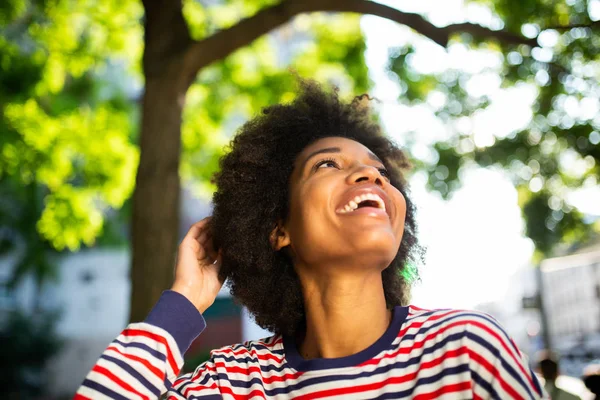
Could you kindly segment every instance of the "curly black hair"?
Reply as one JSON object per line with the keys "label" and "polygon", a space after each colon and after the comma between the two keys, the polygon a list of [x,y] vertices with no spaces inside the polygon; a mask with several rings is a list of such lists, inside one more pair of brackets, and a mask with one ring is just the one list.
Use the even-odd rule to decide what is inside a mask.
{"label": "curly black hair", "polygon": [[411,280],[405,270],[412,267],[412,278],[417,276],[415,266],[422,256],[422,250],[417,241],[416,233],[415,208],[408,194],[407,184],[401,170],[410,168],[408,158],[392,141],[384,136],[379,126],[371,117],[368,95],[357,96],[352,102],[345,103],[340,100],[336,89],[326,91],[315,81],[299,80],[299,93],[294,102],[266,107],[260,115],[243,125],[230,144],[227,152],[220,161],[220,171],[214,177],[217,189],[213,197],[214,210],[211,224],[215,245],[222,250],[221,278],[227,278],[232,295],[252,313],[258,325],[277,334],[294,335],[305,325],[305,314],[300,282],[287,251],[274,251],[270,239],[271,233],[280,221],[285,221],[289,211],[289,182],[296,158],[306,146],[324,137],[341,137],[354,140],[364,145],[382,160],[389,172],[391,183],[405,196],[407,207],[404,232],[398,253],[389,266],[382,271],[383,287],[388,308],[407,304],[409,297]]}

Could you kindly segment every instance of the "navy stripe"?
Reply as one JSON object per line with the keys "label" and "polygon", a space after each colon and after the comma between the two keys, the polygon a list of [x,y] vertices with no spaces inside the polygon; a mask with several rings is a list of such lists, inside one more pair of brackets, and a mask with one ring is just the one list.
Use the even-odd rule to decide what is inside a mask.
{"label": "navy stripe", "polygon": [[[203,383],[195,381],[188,381],[183,383],[176,389],[176,393],[181,394],[179,395],[184,396],[183,393],[187,387],[193,385],[195,386],[207,386],[207,381]],[[222,396],[219,394],[204,394],[206,395],[201,394],[189,396],[185,399],[215,399],[222,400]],[[195,390],[200,388],[196,387]]]}
{"label": "navy stripe", "polygon": [[108,355],[102,355],[100,358],[108,361],[117,365],[127,372],[131,377],[135,379],[153,394],[158,397],[161,393],[160,388],[156,387],[151,383],[140,373],[130,365],[126,362],[113,357]]}
{"label": "navy stripe", "polygon": [[[355,374],[324,376],[317,376],[302,380],[294,384],[283,387],[265,390],[266,396],[274,396],[280,394],[285,394],[317,384],[345,380],[350,380],[384,374],[393,370],[400,370],[405,369],[413,365],[417,365],[421,363],[421,359],[424,355],[432,353],[447,346],[448,342],[463,339],[463,333],[457,333],[446,337],[425,350],[417,356],[412,357],[406,361],[401,361],[378,367],[371,371],[365,371]],[[217,373],[217,379],[220,380],[228,381],[232,387],[249,389],[254,384],[264,385],[260,378],[253,378],[245,381],[232,379],[225,373]],[[466,365],[456,368],[463,368],[468,369],[468,365]]]}
{"label": "navy stripe", "polygon": [[[248,343],[234,345],[225,349],[230,349],[234,351],[238,351],[244,349],[250,352],[254,350],[263,350],[267,351],[272,354],[279,354],[283,355],[284,353],[283,348],[275,350],[262,344],[257,343],[253,342],[246,342]],[[219,349],[212,351],[216,352],[222,351]]]}
{"label": "navy stripe", "polygon": [[[460,365],[455,367],[447,368],[430,377],[419,378],[412,387],[402,391],[391,393],[386,393],[377,398],[389,399],[406,398],[411,397],[414,391],[419,385],[423,385],[431,383],[435,383],[448,376],[461,374],[469,371],[468,365]],[[296,390],[302,389],[302,387],[309,386],[321,383],[321,379],[315,378],[307,381],[311,381],[310,385],[298,385],[288,386],[271,390],[265,390],[264,392],[266,396],[286,395],[291,393]],[[249,389],[254,384],[260,384],[262,387],[262,382],[258,379],[252,379],[252,382],[248,385],[239,386],[231,384],[233,387]],[[348,377],[345,379],[352,379],[353,377]],[[361,374],[354,376],[358,378]],[[386,379],[384,375],[382,381]],[[366,384],[374,383],[372,381]],[[339,375],[337,378],[341,378]]]}
{"label": "navy stripe", "polygon": [[534,397],[530,387],[527,382],[523,379],[522,375],[517,372],[502,356],[502,352],[501,352],[487,341],[475,334],[471,332],[466,332],[467,337],[473,341],[478,343],[485,348],[497,358],[500,362],[502,366],[527,392],[533,399]]}
{"label": "navy stripe", "polygon": [[206,371],[206,372],[203,377],[200,381],[195,381],[189,380],[180,384],[177,389],[178,391],[183,392],[185,388],[192,385],[207,386],[209,386],[209,381],[214,381],[213,377],[210,372]]}
{"label": "navy stripe", "polygon": [[87,387],[103,394],[114,400],[129,400],[128,398],[123,396],[104,386],[94,381],[88,380],[90,379],[85,379],[82,385],[83,386]]}
{"label": "navy stripe", "polygon": [[[384,393],[373,399],[383,400],[388,399],[395,399],[413,397],[413,393],[418,384],[412,387],[402,391]],[[431,377],[434,379],[434,382],[447,376],[457,374],[464,373],[469,368],[462,368],[466,366],[459,366],[454,368],[450,368],[446,371],[453,371],[450,373],[437,374]]]}
{"label": "navy stripe", "polygon": [[136,342],[124,343],[116,339],[112,343],[117,343],[122,346],[126,348],[137,348],[145,351],[158,360],[164,362],[166,361],[166,355],[157,350],[152,348],[145,344]]}
{"label": "navy stripe", "polygon": [[[270,359],[268,360],[259,360],[254,354],[234,355],[226,355],[221,353],[219,354],[213,354],[212,357],[214,361],[221,360],[231,363],[231,362],[243,364],[257,364],[266,362],[271,364],[268,365],[279,369],[275,370],[281,370],[286,363],[286,359],[282,355],[282,362],[280,363]],[[273,365],[272,363],[277,363]]]}
{"label": "navy stripe", "polygon": [[531,377],[532,377],[534,384],[534,386],[538,395],[542,395],[542,388],[540,383],[532,369],[529,366],[529,372]]}
{"label": "navy stripe", "polygon": [[[406,339],[415,342],[416,335],[424,334],[429,330],[464,316],[476,317],[481,320],[486,321],[493,325],[498,329],[493,331],[504,337],[506,343],[515,350],[516,354],[513,355],[518,359],[520,358],[520,352],[515,348],[513,343],[509,336],[493,317],[486,314],[467,312],[461,312],[453,314],[441,319],[434,324],[422,327],[418,330],[416,334],[408,334],[402,337],[402,340]],[[503,358],[502,360],[503,366],[508,367],[508,372],[525,387],[531,396],[532,394],[529,384],[520,379],[521,375],[514,370]],[[477,336],[480,340],[476,342],[481,344],[486,343],[486,347],[499,359],[501,353],[484,339],[478,336]],[[539,387],[539,383],[534,381],[536,386],[535,388],[541,395],[541,388]],[[465,328],[469,323],[469,319],[465,321]]]}
{"label": "navy stripe", "polygon": [[[473,317],[484,320],[494,325],[498,330],[494,332],[501,334],[507,342],[511,343],[510,337],[508,335],[495,320],[489,318],[489,317],[476,313],[460,312],[445,316],[442,318],[431,324],[424,324],[416,333],[408,334],[408,333],[401,337],[402,340],[406,339],[413,340],[418,335],[424,334],[433,329],[449,323],[454,320],[459,319],[466,316]],[[463,321],[465,326],[469,325],[469,319]],[[518,355],[518,349],[517,352]]]}
{"label": "navy stripe", "polygon": [[488,394],[495,400],[502,400],[501,398],[491,383],[484,379],[477,373],[473,370],[471,368],[471,375],[473,382],[485,389]]}
{"label": "navy stripe", "polygon": [[[221,361],[225,363],[227,366],[231,366],[231,363],[240,364],[235,366],[244,367],[246,363],[246,365],[256,365],[260,366],[261,371],[266,372],[274,371],[279,372],[291,369],[285,364],[269,364],[265,365],[255,358],[247,356],[242,358],[237,358],[233,356],[229,357],[222,355],[215,355],[213,358],[213,362]],[[261,362],[274,362],[269,360],[265,360]]]}

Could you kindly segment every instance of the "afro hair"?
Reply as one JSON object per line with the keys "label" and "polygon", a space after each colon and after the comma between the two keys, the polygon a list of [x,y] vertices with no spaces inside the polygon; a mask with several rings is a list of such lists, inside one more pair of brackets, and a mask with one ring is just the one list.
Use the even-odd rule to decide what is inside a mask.
{"label": "afro hair", "polygon": [[260,115],[243,125],[234,137],[220,163],[220,171],[215,175],[216,191],[213,198],[214,210],[211,224],[215,243],[222,251],[221,279],[227,278],[231,294],[252,313],[258,325],[277,334],[295,335],[306,321],[300,282],[290,258],[286,251],[274,251],[269,237],[279,221],[286,221],[289,210],[289,181],[297,156],[307,145],[326,137],[344,137],[363,144],[382,160],[390,175],[391,184],[404,195],[407,205],[404,232],[399,250],[390,265],[382,272],[383,288],[388,309],[409,301],[411,281],[418,276],[415,266],[422,256],[422,248],[417,244],[415,212],[402,171],[410,167],[407,157],[391,140],[385,137],[370,113],[369,97],[365,95],[357,97],[347,104],[339,99],[337,90],[326,91],[314,81],[299,80],[299,95],[293,102],[264,108]]}

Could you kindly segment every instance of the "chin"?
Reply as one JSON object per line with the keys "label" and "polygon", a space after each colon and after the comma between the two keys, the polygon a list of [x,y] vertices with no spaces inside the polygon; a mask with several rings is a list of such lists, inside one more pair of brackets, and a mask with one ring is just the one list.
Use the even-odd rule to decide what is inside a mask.
{"label": "chin", "polygon": [[375,255],[378,257],[385,257],[385,255],[391,255],[390,261],[394,258],[399,248],[400,242],[396,237],[388,232],[377,231],[375,232],[363,232],[360,236],[356,238],[352,246],[357,254],[364,254]]}

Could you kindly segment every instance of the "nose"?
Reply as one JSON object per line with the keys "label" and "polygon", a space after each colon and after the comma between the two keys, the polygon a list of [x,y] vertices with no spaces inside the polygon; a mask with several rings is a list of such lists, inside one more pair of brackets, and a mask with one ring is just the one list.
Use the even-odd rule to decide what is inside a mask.
{"label": "nose", "polygon": [[361,164],[355,168],[353,172],[348,176],[348,180],[350,184],[361,183],[359,182],[369,183],[373,183],[379,186],[383,186],[384,179],[383,179],[379,170],[375,167]]}

